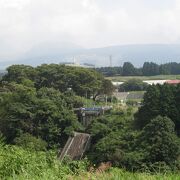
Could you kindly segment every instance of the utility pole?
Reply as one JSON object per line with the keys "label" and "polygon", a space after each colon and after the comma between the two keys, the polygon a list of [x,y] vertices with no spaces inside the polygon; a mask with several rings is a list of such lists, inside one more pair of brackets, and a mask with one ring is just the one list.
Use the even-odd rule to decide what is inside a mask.
{"label": "utility pole", "polygon": [[106,103],[106,107],[107,105],[107,95],[105,95]]}
{"label": "utility pole", "polygon": [[111,68],[112,66],[112,54],[111,56],[110,54],[109,59],[110,64],[109,64]]}
{"label": "utility pole", "polygon": [[87,89],[86,91],[86,107],[88,107],[88,103],[87,94]]}

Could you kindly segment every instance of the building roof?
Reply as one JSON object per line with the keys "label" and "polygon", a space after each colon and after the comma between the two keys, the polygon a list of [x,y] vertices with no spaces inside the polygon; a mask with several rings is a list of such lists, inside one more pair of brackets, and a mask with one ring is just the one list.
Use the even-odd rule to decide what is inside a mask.
{"label": "building roof", "polygon": [[168,81],[169,80],[144,80],[146,81],[142,81],[150,85],[154,85],[152,84],[156,85],[158,84],[162,85]]}
{"label": "building roof", "polygon": [[166,83],[171,84],[180,84],[180,80],[170,80],[166,81]]}

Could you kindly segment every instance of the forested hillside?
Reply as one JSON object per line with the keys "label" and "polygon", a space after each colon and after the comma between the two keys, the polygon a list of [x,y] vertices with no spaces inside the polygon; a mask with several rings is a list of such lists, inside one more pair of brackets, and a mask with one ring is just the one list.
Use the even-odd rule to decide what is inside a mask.
{"label": "forested hillside", "polygon": [[[0,82],[0,174],[0,178],[5,179],[11,178],[20,179],[41,179],[53,177],[56,179],[70,176],[72,178],[80,178],[85,174],[91,173],[95,176],[101,163],[109,164],[111,168],[109,176],[113,176],[114,172],[119,173],[127,171],[134,172],[152,173],[155,174],[159,171],[161,177],[171,173],[173,177],[177,177],[180,170],[180,102],[180,85],[155,85],[146,87],[146,91],[142,105],[138,108],[130,105],[122,105],[117,101],[113,101],[109,104],[114,108],[100,116],[96,116],[87,127],[83,126],[74,112],[74,108],[85,107],[88,101],[93,105],[105,106],[108,102],[97,102],[97,97],[106,95],[111,97],[112,93],[114,89],[111,82],[103,77],[103,75],[94,70],[53,64],[49,65],[43,65],[35,68],[30,66],[18,65],[11,66],[7,69],[7,73]],[[74,131],[87,133],[91,134],[91,145],[81,161],[70,161],[67,156],[61,163],[56,157],[66,142],[69,136],[72,136]]]}

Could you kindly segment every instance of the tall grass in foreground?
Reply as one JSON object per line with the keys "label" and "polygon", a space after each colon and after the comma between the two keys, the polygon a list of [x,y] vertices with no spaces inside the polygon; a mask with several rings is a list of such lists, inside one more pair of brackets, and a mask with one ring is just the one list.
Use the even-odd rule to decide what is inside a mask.
{"label": "tall grass in foreground", "polygon": [[77,161],[71,162],[73,161],[68,161],[64,163],[61,163],[57,158],[56,153],[52,152],[37,152],[29,150],[25,150],[19,147],[7,145],[3,145],[5,146],[0,146],[0,178],[1,180],[6,179],[21,179],[25,180],[32,179],[37,179],[37,180],[41,179],[45,180],[46,179],[50,180],[57,179],[67,179],[68,176],[74,176],[86,171],[86,161]]}
{"label": "tall grass in foreground", "polygon": [[166,174],[168,175],[158,174],[154,175],[143,173],[131,173],[121,169],[115,168],[110,169],[108,172],[100,173],[89,173],[87,170],[89,165],[86,160],[82,161],[67,161],[62,163],[56,158],[56,153],[52,152],[36,152],[29,150],[25,150],[19,147],[7,145],[3,145],[2,146],[0,142],[0,179],[3,180],[7,179],[20,180],[56,180],[61,179],[76,180],[101,180],[99,179],[106,180],[164,180],[180,180],[180,174]]}

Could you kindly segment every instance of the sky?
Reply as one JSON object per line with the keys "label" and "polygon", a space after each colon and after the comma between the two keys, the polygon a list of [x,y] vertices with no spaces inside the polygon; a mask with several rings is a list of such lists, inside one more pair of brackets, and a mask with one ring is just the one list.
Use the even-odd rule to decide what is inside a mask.
{"label": "sky", "polygon": [[45,42],[70,42],[86,48],[105,47],[105,46],[129,44],[146,44],[153,43],[169,44],[180,43],[180,0],[0,0],[0,58],[14,56],[25,52],[32,48],[32,47]]}

